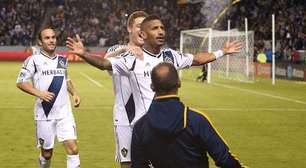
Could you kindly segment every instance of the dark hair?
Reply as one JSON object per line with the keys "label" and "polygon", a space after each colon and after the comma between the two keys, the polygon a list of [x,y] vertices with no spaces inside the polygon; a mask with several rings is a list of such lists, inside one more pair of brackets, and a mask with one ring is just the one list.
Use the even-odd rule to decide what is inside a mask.
{"label": "dark hair", "polygon": [[136,11],[131,14],[130,15],[128,18],[127,22],[127,26],[129,27],[133,25],[136,18],[142,17],[146,18],[148,15],[146,12],[142,11]]}
{"label": "dark hair", "polygon": [[163,63],[159,63],[156,67],[154,67],[151,73],[152,85],[154,89],[155,92],[160,93],[167,93],[176,90],[179,86],[179,82],[180,84],[178,73],[176,69],[173,64],[165,62],[161,62]]}
{"label": "dark hair", "polygon": [[145,25],[149,22],[153,20],[157,20],[161,21],[161,18],[158,16],[154,14],[147,16],[143,21],[141,24],[141,28],[139,29],[144,30]]}
{"label": "dark hair", "polygon": [[45,29],[50,29],[54,31],[55,31],[54,28],[53,28],[50,26],[45,26],[41,28],[38,33],[38,40],[42,41],[42,34],[41,36],[42,31],[47,30]]}

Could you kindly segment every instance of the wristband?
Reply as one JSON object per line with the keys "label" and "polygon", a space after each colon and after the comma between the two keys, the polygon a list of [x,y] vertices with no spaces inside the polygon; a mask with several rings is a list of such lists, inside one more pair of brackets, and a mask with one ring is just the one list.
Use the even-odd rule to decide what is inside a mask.
{"label": "wristband", "polygon": [[220,57],[224,56],[224,54],[222,50],[218,50],[212,53],[215,55],[216,59],[220,58]]}

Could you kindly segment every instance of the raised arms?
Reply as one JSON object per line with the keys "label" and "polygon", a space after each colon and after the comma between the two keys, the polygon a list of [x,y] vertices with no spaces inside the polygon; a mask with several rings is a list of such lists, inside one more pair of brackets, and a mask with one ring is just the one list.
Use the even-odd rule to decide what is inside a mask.
{"label": "raised arms", "polygon": [[211,62],[224,55],[235,53],[236,53],[240,52],[242,45],[241,43],[237,41],[232,41],[234,42],[227,42],[223,48],[224,49],[211,53],[199,53],[195,54],[192,65],[202,65]]}
{"label": "raised arms", "polygon": [[84,46],[79,36],[80,35],[76,35],[76,40],[75,40],[72,38],[68,37],[66,42],[66,46],[71,50],[69,52],[77,55],[84,59],[87,62],[93,66],[98,68],[102,70],[112,70],[112,66],[110,62],[110,61],[105,58],[97,57],[98,55],[91,54],[87,52],[86,51]]}

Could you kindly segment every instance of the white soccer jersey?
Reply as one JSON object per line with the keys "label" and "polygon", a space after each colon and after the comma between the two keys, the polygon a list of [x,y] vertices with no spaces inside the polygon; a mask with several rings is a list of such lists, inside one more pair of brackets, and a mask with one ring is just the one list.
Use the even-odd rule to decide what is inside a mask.
{"label": "white soccer jersey", "polygon": [[127,76],[129,79],[134,101],[135,101],[135,116],[131,123],[132,125],[147,112],[151,103],[155,93],[150,89],[151,81],[151,72],[154,67],[161,62],[169,62],[174,64],[177,69],[182,69],[190,67],[192,64],[193,59],[193,55],[189,54],[184,54],[180,53],[168,48],[166,48],[161,50],[159,54],[155,55],[143,49],[144,56],[143,60],[136,59],[132,54],[128,53],[124,53],[121,58],[117,59],[111,60],[113,72],[113,74],[118,74]]}
{"label": "white soccer jersey", "polygon": [[64,56],[58,55],[52,58],[40,52],[40,54],[31,56],[26,59],[24,63],[17,79],[17,83],[27,82],[31,80],[33,84],[34,88],[42,91],[46,91],[53,92],[55,95],[54,99],[50,102],[44,101],[37,97],[35,103],[34,116],[35,120],[43,120],[60,119],[66,117],[69,112],[72,113],[67,104],[69,104],[69,99],[66,80],[67,78],[67,69],[68,61]]}
{"label": "white soccer jersey", "polygon": [[[115,96],[115,101],[113,109],[113,121],[114,125],[129,126],[132,121],[135,115],[135,105],[134,100],[131,89],[130,82],[127,76],[119,75],[121,74],[115,74],[111,72],[113,71],[109,71],[109,73],[112,77]],[[126,45],[114,45],[107,50],[107,53],[113,52],[121,48],[126,47]],[[107,59],[111,61],[117,59],[121,58],[119,57],[111,57]]]}

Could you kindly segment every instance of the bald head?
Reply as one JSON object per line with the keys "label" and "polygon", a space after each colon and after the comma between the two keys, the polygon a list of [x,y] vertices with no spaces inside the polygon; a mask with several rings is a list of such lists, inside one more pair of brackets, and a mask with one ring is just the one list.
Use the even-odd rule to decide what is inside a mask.
{"label": "bald head", "polygon": [[172,94],[176,94],[180,86],[180,82],[178,74],[173,64],[169,63],[163,62],[154,67],[151,73],[152,84],[151,85],[152,90],[156,92],[157,95]]}

